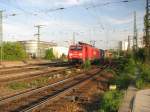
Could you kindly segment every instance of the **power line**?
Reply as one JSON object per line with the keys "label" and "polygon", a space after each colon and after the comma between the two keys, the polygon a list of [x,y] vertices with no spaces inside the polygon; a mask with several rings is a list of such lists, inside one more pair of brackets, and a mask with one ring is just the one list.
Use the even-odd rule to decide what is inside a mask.
{"label": "power line", "polygon": [[126,3],[135,1],[137,0],[128,1],[130,0],[124,0],[120,1],[112,2],[107,2],[102,4],[98,4],[91,6],[87,7],[87,9],[88,9],[99,7],[104,6],[112,4],[122,3]]}
{"label": "power line", "polygon": [[100,7],[113,4],[122,3],[127,3],[136,1],[138,0],[131,0],[133,1],[125,0],[120,0],[122,1],[112,2],[107,2],[102,4],[98,4],[92,5],[90,3],[90,6],[86,7],[86,5],[76,5],[68,7],[61,7],[53,9],[48,9],[44,11],[43,12],[47,13],[55,11],[64,10],[65,10],[78,7],[85,7],[86,9],[97,8],[95,7]]}

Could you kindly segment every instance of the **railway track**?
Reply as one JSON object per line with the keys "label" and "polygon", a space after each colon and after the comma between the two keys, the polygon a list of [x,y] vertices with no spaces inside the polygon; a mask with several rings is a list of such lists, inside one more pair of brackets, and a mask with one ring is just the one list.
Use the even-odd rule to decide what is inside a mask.
{"label": "railway track", "polygon": [[61,72],[71,68],[73,68],[73,66],[68,64],[69,63],[51,63],[51,65],[47,64],[49,65],[38,65],[30,66],[32,65],[28,66],[20,67],[16,67],[4,69],[0,69],[0,81],[1,85],[3,83],[7,83],[15,81],[19,81],[24,80],[36,78],[41,76],[45,76],[55,73],[61,73]]}
{"label": "railway track", "polygon": [[107,67],[105,66],[102,68],[97,68],[92,70],[87,73],[82,74],[68,78],[52,84],[42,87],[31,90],[16,94],[9,97],[7,97],[0,99],[0,104],[1,112],[7,112],[11,111],[16,112],[20,111],[23,112],[29,112],[37,109],[40,108],[47,103],[51,101],[51,102],[57,100],[61,97],[72,91],[73,89],[78,87],[84,84],[99,73],[101,71]]}
{"label": "railway track", "polygon": [[23,72],[28,70],[28,71],[36,69],[34,70],[36,70],[48,67],[63,67],[71,65],[70,64],[66,62],[54,62],[52,63],[46,63],[36,64],[32,64],[21,66],[8,67],[4,68],[0,68],[0,75],[15,73]]}
{"label": "railway track", "polygon": [[74,67],[53,67],[51,68],[46,69],[48,68],[46,68],[39,70],[26,71],[25,73],[25,71],[21,73],[10,74],[0,75],[0,84],[10,83],[16,81],[21,81],[30,80],[43,76],[48,76],[50,77],[54,75],[55,74],[61,74],[66,71]]}

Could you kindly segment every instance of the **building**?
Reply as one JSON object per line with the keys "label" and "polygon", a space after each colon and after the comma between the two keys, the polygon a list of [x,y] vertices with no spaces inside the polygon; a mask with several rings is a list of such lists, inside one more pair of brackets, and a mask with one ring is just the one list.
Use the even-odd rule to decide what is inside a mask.
{"label": "building", "polygon": [[39,42],[39,46],[38,44],[38,41],[36,40],[28,40],[24,41],[19,41],[19,43],[21,43],[24,47],[26,51],[29,56],[29,57],[34,58],[41,57],[42,59],[45,55],[45,51],[50,48],[54,48],[52,47],[57,46],[57,44],[52,42],[48,42],[42,41]]}
{"label": "building", "polygon": [[53,46],[55,47],[52,47],[55,58],[59,59],[59,58],[63,57],[61,56],[63,55],[67,56],[68,54],[68,52],[69,48],[67,47],[57,46]]}
{"label": "building", "polygon": [[[129,41],[125,40],[123,41],[119,41],[118,45],[118,49],[124,51],[126,51],[128,48],[128,42]],[[144,39],[140,38],[139,37],[138,41],[137,45],[138,43],[138,48],[143,48],[143,40]],[[130,48],[129,49],[131,49],[132,51],[133,45],[133,41],[134,40],[130,39]]]}
{"label": "building", "polygon": [[118,46],[119,50],[121,50],[126,51],[128,47],[128,42],[126,41],[119,41],[119,45]]}

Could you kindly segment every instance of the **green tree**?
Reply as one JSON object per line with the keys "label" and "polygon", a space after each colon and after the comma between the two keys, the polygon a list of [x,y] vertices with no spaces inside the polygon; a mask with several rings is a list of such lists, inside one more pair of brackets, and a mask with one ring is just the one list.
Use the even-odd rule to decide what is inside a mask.
{"label": "green tree", "polygon": [[6,42],[4,43],[3,44],[3,59],[6,60],[24,60],[27,56],[24,48],[20,43],[16,42]]}
{"label": "green tree", "polygon": [[53,53],[53,49],[47,49],[45,53],[45,59],[50,60],[54,59],[55,57]]}
{"label": "green tree", "polygon": [[137,51],[136,56],[136,58],[138,61],[143,63],[144,62],[146,57],[145,52],[143,48],[141,48]]}

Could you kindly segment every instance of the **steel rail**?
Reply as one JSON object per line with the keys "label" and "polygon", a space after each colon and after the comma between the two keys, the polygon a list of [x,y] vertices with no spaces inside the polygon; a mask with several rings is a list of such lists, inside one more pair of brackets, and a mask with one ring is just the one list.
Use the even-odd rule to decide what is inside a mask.
{"label": "steel rail", "polygon": [[[8,75],[7,78],[5,74],[5,77],[0,77],[0,84],[8,83],[16,81],[20,81],[25,80],[31,78],[29,79],[38,77],[42,76],[46,76],[50,74],[59,73],[70,68],[71,68],[73,67],[68,67],[66,68],[59,69],[57,70],[58,69],[54,70],[56,69],[52,70],[47,70],[47,69],[44,71],[43,72],[44,69],[40,71],[40,70],[36,73],[28,73],[28,74],[26,73],[23,75],[16,76],[18,75],[14,76],[16,75],[12,76],[10,74],[10,78]],[[30,72],[32,72],[31,70]]]}
{"label": "steel rail", "polygon": [[40,102],[30,106],[30,107],[27,108],[20,111],[21,112],[32,112],[32,111],[41,107],[44,105],[45,105],[49,102],[52,101],[50,102],[58,100],[59,98],[69,93],[74,89],[79,87],[80,86],[84,84],[94,77],[95,76],[100,72],[106,68],[102,68],[104,69],[98,69],[100,70],[96,71],[97,72],[92,75],[89,75],[89,76],[83,79],[82,79],[78,82],[77,82],[74,84],[70,86],[69,87],[62,90],[56,94],[55,94],[52,96],[48,98],[43,100]]}
{"label": "steel rail", "polygon": [[61,84],[70,80],[74,78],[80,77],[86,74],[81,74],[81,75],[70,77],[66,79],[61,80],[57,82],[50,84],[49,85],[37,88],[27,91],[19,93],[16,94],[9,97],[9,96],[5,98],[1,98],[0,101],[0,105],[7,103],[7,102],[15,100],[22,97],[28,96],[32,94],[37,93],[51,87],[55,86],[59,84]]}
{"label": "steel rail", "polygon": [[[34,95],[36,93],[41,92],[45,90],[46,92],[46,89],[51,89],[56,86],[56,87],[62,85],[60,84],[65,84],[63,89],[59,89],[54,92],[53,92],[50,94],[42,96],[39,100],[38,98],[36,103],[29,104],[31,103],[27,104],[27,109],[26,107],[20,110],[23,111],[21,112],[27,111],[27,112],[31,110],[33,110],[46,103],[46,102],[54,100],[58,98],[63,95],[67,94],[69,92],[74,88],[83,83],[87,80],[90,79],[96,75],[97,75],[97,73],[105,69],[107,67],[102,67],[104,68],[99,69],[101,68],[94,69],[93,73],[83,74],[85,73],[80,74],[80,75],[67,78],[68,79],[61,80],[58,82],[51,84],[49,84],[49,85],[38,88],[32,89],[34,90],[28,90],[30,91],[20,93],[13,96],[12,96],[5,98],[1,99],[0,101],[0,105],[4,105],[12,102],[17,100],[21,98],[25,98],[31,95]],[[67,84],[68,82],[67,81],[69,81],[69,84],[68,86]],[[70,82],[74,81],[74,83],[73,84]],[[17,111],[19,109],[18,107]],[[91,70],[90,72],[92,72]],[[78,77],[78,81],[77,79]],[[20,105],[19,107],[21,107]],[[66,86],[67,85],[67,88]]]}
{"label": "steel rail", "polygon": [[41,107],[51,101],[55,101],[59,99],[60,97],[64,96],[69,93],[73,91],[72,90],[79,87],[84,84],[88,81],[92,79],[93,77],[97,75],[97,73],[98,73],[104,69],[100,69],[95,73],[93,74],[95,75],[90,75],[84,79],[83,79],[78,82],[77,82],[69,87],[64,89],[65,90],[63,90],[52,96],[36,104],[32,105],[29,107],[20,111],[21,112],[32,112],[32,111],[37,109]]}

